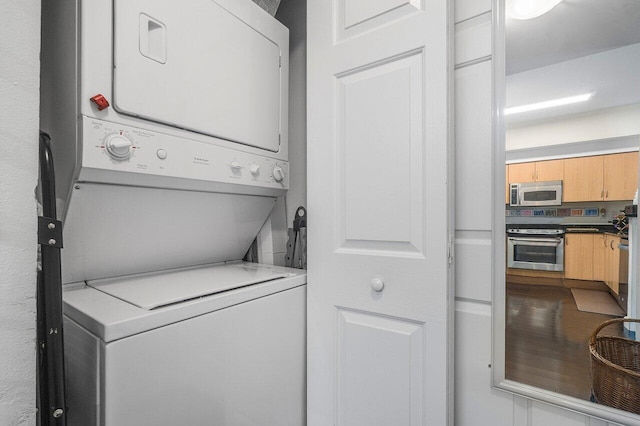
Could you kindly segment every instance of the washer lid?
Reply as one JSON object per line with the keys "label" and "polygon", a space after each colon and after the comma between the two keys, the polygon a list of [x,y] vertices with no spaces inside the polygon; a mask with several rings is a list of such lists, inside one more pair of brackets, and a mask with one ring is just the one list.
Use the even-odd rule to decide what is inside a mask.
{"label": "washer lid", "polygon": [[150,310],[203,297],[230,290],[290,276],[290,274],[255,268],[242,264],[226,264],[210,267],[152,274],[147,274],[131,277],[102,280],[87,281],[87,285],[140,308]]}

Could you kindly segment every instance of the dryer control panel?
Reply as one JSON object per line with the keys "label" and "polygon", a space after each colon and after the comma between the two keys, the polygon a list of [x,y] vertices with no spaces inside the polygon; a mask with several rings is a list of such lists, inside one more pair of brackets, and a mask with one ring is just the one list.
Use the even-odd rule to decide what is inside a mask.
{"label": "dryer control panel", "polygon": [[288,162],[235,150],[213,144],[122,125],[86,117],[82,117],[83,137],[82,167],[109,171],[126,172],[194,180],[255,186],[279,189],[288,189],[289,183]]}

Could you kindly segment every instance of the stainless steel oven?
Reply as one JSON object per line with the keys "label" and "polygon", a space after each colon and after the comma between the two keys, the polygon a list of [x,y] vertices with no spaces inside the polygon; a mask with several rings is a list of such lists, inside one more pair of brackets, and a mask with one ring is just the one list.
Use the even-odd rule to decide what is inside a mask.
{"label": "stainless steel oven", "polygon": [[507,252],[507,267],[512,268],[551,271],[564,271],[564,230],[560,229],[521,229],[513,228],[507,230],[508,237]]}

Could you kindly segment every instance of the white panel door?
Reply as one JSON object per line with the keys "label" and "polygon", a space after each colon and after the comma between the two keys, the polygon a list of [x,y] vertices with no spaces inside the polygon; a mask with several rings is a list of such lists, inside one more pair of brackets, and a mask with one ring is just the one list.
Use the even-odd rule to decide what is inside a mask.
{"label": "white panel door", "polygon": [[452,424],[450,388],[452,345],[450,336],[452,289],[450,277],[449,252],[451,205],[448,187],[450,170],[449,115],[450,54],[448,45],[451,14],[450,3],[443,0],[336,0],[308,2],[308,203],[310,211],[308,256],[308,425],[313,426],[402,426]]}

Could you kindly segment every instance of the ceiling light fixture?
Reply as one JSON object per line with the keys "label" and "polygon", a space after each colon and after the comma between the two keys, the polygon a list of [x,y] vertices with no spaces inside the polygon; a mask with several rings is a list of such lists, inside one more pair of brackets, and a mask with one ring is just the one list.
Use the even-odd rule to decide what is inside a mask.
{"label": "ceiling light fixture", "polygon": [[540,16],[548,12],[560,3],[563,0],[506,0],[506,14],[511,18],[522,20],[532,19]]}
{"label": "ceiling light fixture", "polygon": [[594,93],[587,93],[584,94],[563,98],[546,101],[513,107],[506,108],[504,113],[507,115],[538,110],[543,109],[566,105],[587,101],[592,97]]}

